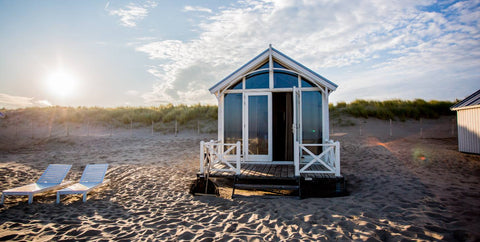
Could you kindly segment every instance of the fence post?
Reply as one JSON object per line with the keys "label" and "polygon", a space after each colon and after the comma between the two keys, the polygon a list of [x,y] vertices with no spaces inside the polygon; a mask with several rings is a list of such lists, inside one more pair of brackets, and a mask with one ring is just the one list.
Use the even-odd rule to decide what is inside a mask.
{"label": "fence post", "polygon": [[175,129],[174,134],[176,138],[177,135],[177,120],[175,120]]}
{"label": "fence post", "polygon": [[390,119],[390,128],[389,135],[392,136],[392,119]]}
{"label": "fence post", "polygon": [[299,158],[300,160],[299,153],[299,145],[298,141],[295,141],[294,146],[294,162],[295,176],[299,177],[300,176],[299,167]]}
{"label": "fence post", "polygon": [[197,133],[199,136],[200,132],[200,122],[201,121],[197,120]]}
{"label": "fence post", "polygon": [[130,136],[133,136],[133,119],[131,119],[130,132]]}
{"label": "fence post", "polygon": [[236,146],[236,174],[239,175],[240,175],[241,171],[240,154],[241,151],[240,146],[240,141],[237,141]]}
{"label": "fence post", "polygon": [[89,120],[87,120],[87,137],[89,137],[89,132],[90,134],[89,130],[90,132],[89,128],[90,128],[89,124]]}
{"label": "fence post", "polygon": [[204,174],[204,143],[206,142],[202,141],[200,143],[200,173]]}
{"label": "fence post", "polygon": [[66,127],[66,135],[68,138],[69,134],[69,128],[68,121],[65,123]]}
{"label": "fence post", "polygon": [[152,119],[151,132],[152,136],[154,133],[154,122]]}
{"label": "fence post", "polygon": [[336,177],[340,177],[341,176],[340,173],[340,144],[337,140],[337,142],[335,142],[335,156],[336,154],[335,161],[335,175]]}

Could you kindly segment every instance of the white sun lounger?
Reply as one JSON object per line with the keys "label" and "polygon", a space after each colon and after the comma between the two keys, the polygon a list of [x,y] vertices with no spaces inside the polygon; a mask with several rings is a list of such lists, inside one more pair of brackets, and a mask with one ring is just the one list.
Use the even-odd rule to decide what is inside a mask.
{"label": "white sun lounger", "polygon": [[105,175],[109,164],[88,164],[85,169],[79,182],[61,190],[57,191],[57,198],[56,203],[58,204],[60,201],[60,195],[71,194],[83,194],[83,202],[86,202],[87,197],[87,193],[91,190],[103,185],[109,182],[109,179],[104,180]]}
{"label": "white sun lounger", "polygon": [[0,204],[3,204],[5,196],[15,196],[28,195],[28,202],[30,205],[33,201],[34,194],[40,193],[60,188],[68,185],[72,183],[71,181],[61,183],[66,176],[72,165],[60,164],[50,164],[41,176],[36,183],[31,184],[19,187],[6,190],[2,192],[1,200]]}

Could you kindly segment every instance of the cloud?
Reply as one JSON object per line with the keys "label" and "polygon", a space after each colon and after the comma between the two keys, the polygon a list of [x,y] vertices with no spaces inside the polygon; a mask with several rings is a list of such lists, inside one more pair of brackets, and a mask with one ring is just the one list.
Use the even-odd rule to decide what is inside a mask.
{"label": "cloud", "polygon": [[211,9],[198,6],[190,6],[188,5],[184,7],[183,11],[186,12],[195,11],[199,12],[203,12],[212,13],[212,10]]}
{"label": "cloud", "polygon": [[13,109],[29,107],[38,106],[43,107],[48,106],[52,106],[52,105],[49,101],[45,100],[35,100],[35,98],[31,97],[14,96],[2,93],[0,93],[0,107],[9,109]]}
{"label": "cloud", "polygon": [[150,8],[155,8],[157,5],[157,3],[153,1],[146,1],[145,3],[141,4],[130,3],[123,8],[116,9],[112,10],[108,10],[110,3],[109,1],[105,7],[105,8],[109,13],[110,15],[119,16],[122,25],[126,27],[135,27],[138,21],[140,21],[146,17],[147,17]]}
{"label": "cloud", "polygon": [[137,96],[139,95],[139,91],[135,90],[129,90],[125,92],[126,95],[131,96]]}
{"label": "cloud", "polygon": [[478,81],[480,65],[480,19],[478,15],[480,8],[474,1],[438,4],[430,0],[380,1],[375,0],[347,2],[341,1],[289,1],[261,1],[245,0],[206,17],[197,25],[199,37],[191,40],[164,40],[138,45],[136,50],[147,54],[153,63],[147,71],[159,79],[152,91],[143,96],[147,102],[157,103],[168,102],[179,103],[214,102],[214,98],[205,90],[268,47],[269,42],[276,48],[340,85],[335,98],[348,101],[355,98],[388,98],[394,96],[405,97],[415,93],[416,97],[449,97],[441,92],[456,86],[463,90],[472,89],[472,86],[462,87],[456,80],[473,84],[472,77]]}

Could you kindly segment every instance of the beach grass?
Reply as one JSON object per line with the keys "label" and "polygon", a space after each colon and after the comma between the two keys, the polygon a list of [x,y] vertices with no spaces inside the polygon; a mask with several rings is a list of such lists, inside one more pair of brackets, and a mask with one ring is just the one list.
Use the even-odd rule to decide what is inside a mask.
{"label": "beach grass", "polygon": [[361,118],[376,118],[384,120],[390,120],[388,119],[404,121],[408,119],[413,119],[418,120],[422,118],[431,119],[436,119],[442,116],[448,116],[456,114],[449,109],[455,102],[431,100],[432,101],[426,101],[422,99],[408,100],[404,100],[396,99],[383,101],[365,100],[360,99],[349,103],[343,102],[339,102],[335,105],[331,104],[329,106],[332,118],[334,118],[343,114],[347,114],[354,117]]}

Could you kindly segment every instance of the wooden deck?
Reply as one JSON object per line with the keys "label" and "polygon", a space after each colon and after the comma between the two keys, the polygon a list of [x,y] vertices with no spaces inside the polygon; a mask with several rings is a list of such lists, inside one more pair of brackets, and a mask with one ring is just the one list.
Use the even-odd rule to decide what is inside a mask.
{"label": "wooden deck", "polygon": [[[241,173],[238,178],[264,179],[296,179],[294,171],[294,165],[283,165],[273,164],[242,164],[241,169]],[[330,174],[301,174],[302,178],[321,179],[334,179],[336,175]],[[210,173],[210,177],[234,177],[236,173],[230,172],[225,172],[213,171]],[[216,169],[223,169],[228,168],[222,164],[217,164],[213,167]],[[312,168],[317,169],[321,169],[320,165],[312,165]]]}

